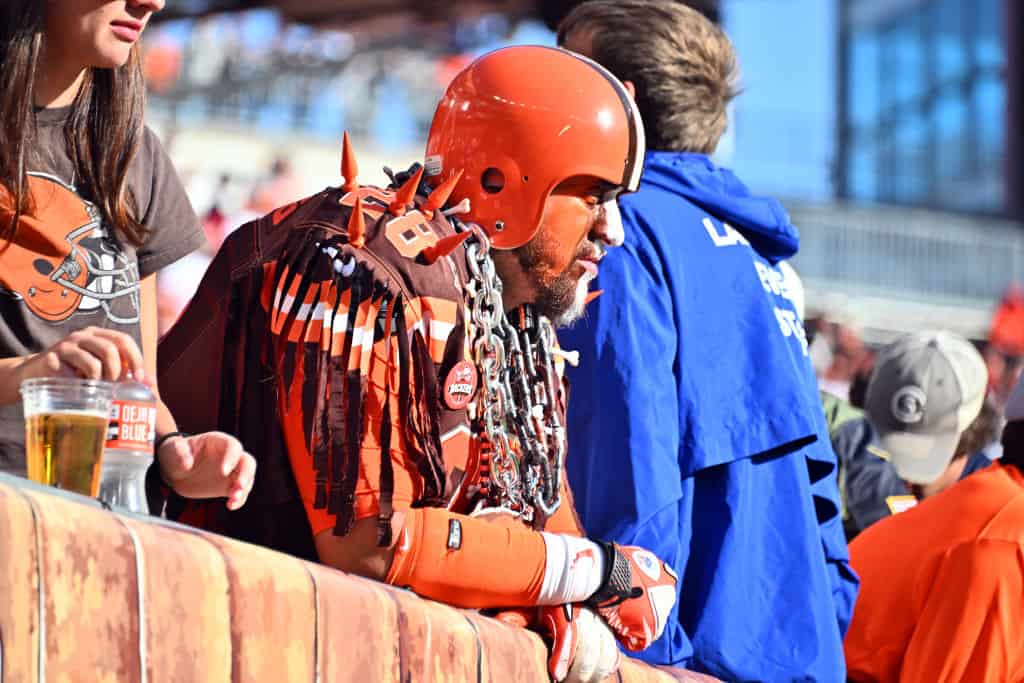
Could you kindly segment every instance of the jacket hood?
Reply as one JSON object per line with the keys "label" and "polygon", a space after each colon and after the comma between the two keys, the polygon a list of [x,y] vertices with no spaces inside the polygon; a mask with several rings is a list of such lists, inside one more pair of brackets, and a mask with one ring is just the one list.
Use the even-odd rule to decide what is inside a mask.
{"label": "jacket hood", "polygon": [[758,253],[772,263],[792,257],[799,248],[799,233],[789,220],[788,214],[778,201],[769,197],[755,196],[731,171],[717,166],[704,154],[654,151],[646,154],[641,183],[682,196],[714,217],[730,225],[741,233]]}

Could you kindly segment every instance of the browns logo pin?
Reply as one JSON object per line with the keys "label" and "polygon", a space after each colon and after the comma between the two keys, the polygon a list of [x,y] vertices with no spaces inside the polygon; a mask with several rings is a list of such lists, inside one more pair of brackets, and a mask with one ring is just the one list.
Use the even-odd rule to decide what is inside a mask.
{"label": "browns logo pin", "polygon": [[443,398],[446,405],[453,410],[459,410],[465,408],[472,399],[476,391],[478,378],[477,371],[474,365],[468,361],[462,360],[455,364],[449,372],[444,383]]}

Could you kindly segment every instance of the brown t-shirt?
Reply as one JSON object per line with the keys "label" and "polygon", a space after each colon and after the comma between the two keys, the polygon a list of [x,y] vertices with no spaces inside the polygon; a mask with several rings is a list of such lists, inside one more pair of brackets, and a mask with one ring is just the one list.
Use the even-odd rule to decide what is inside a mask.
{"label": "brown t-shirt", "polygon": [[[145,243],[137,248],[105,225],[96,206],[76,191],[75,170],[64,141],[63,129],[70,109],[44,109],[37,112],[38,136],[27,179],[34,203],[33,215],[21,217],[15,239],[9,244],[0,244],[0,359],[40,352],[74,331],[91,325],[123,331],[140,341],[139,306],[139,281],[201,246],[205,241],[193,210],[172,165],[155,134],[147,127],[129,171],[129,188],[143,224],[150,231]],[[24,425],[20,404],[0,407],[0,471],[24,473]],[[10,196],[0,188],[0,217],[11,215]]]}

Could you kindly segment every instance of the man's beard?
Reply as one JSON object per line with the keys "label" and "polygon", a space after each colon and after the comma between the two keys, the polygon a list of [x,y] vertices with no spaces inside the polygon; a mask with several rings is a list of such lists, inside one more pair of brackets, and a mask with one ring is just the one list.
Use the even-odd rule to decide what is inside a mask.
{"label": "man's beard", "polygon": [[578,258],[604,250],[584,240],[574,258],[563,272],[552,278],[544,277],[542,265],[544,261],[543,252],[536,240],[516,250],[517,259],[523,271],[532,282],[537,293],[534,306],[538,313],[549,318],[556,327],[566,326],[583,316],[589,285],[592,278],[587,272],[580,276],[574,274],[579,268],[576,262]]}

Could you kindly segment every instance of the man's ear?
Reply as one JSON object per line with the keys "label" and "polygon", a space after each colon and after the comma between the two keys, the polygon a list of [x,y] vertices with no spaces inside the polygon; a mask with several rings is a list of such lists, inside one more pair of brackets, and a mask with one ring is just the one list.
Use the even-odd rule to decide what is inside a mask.
{"label": "man's ear", "polygon": [[628,80],[624,80],[623,84],[625,88],[628,92],[631,98],[635,101],[636,97],[636,91],[635,86],[633,82]]}

